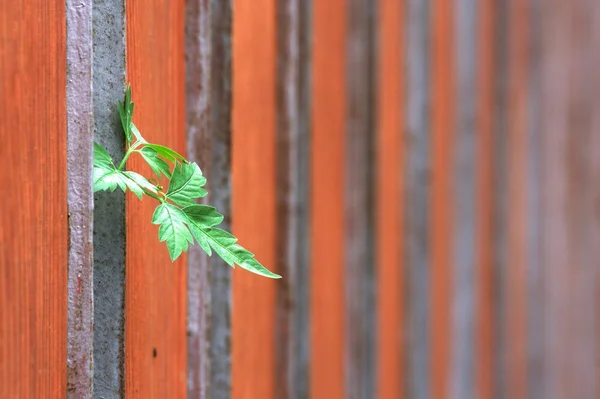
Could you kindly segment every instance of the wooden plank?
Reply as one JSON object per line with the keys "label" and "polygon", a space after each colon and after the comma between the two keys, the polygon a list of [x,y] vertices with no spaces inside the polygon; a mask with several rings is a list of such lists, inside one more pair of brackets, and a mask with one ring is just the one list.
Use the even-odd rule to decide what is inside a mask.
{"label": "wooden plank", "polygon": [[598,372],[597,317],[598,284],[597,280],[598,232],[597,204],[598,192],[598,138],[597,92],[600,81],[597,76],[598,51],[596,47],[600,38],[597,26],[600,19],[600,9],[594,2],[577,1],[568,3],[550,2],[542,6],[546,18],[543,23],[543,52],[541,114],[546,116],[542,121],[543,141],[542,165],[543,177],[543,225],[542,261],[545,266],[544,282],[546,353],[545,398],[569,397],[597,397],[599,389],[597,381]]}
{"label": "wooden plank", "polygon": [[454,12],[451,1],[432,1],[430,18],[431,40],[430,45],[431,57],[430,84],[431,96],[431,184],[430,196],[431,218],[428,225],[431,243],[430,283],[431,317],[429,333],[431,337],[430,365],[431,381],[431,396],[437,398],[449,397],[450,387],[451,347],[453,340],[451,309],[453,295],[458,292],[454,286],[453,271],[454,265],[452,241],[461,239],[453,233],[454,204],[447,199],[453,198],[452,164],[455,135],[455,100],[453,96],[455,71],[454,56]]}
{"label": "wooden plank", "polygon": [[[233,4],[235,15],[233,22],[233,96],[232,205],[232,221],[234,233],[247,248],[269,269],[277,271],[276,254],[276,172],[275,168],[276,136],[276,5],[274,0],[263,0],[252,2],[235,0]],[[234,308],[232,323],[232,398],[274,398],[275,373],[274,339],[275,287],[279,282],[252,274],[238,267],[233,273],[233,288]],[[291,278],[284,274],[282,278]]]}
{"label": "wooden plank", "polygon": [[373,161],[374,141],[374,70],[375,62],[373,20],[375,11],[372,2],[365,0],[348,0],[347,48],[347,69],[353,73],[346,75],[347,93],[346,137],[345,148],[345,257],[345,308],[346,314],[345,325],[346,397],[351,398],[375,397],[375,334],[376,322],[374,250],[374,200],[375,178]]}
{"label": "wooden plank", "polygon": [[430,205],[431,178],[430,117],[430,55],[428,39],[430,27],[429,8],[428,2],[417,0],[408,0],[405,22],[407,31],[407,99],[407,127],[405,135],[406,149],[406,163],[405,172],[406,186],[404,239],[406,267],[406,278],[405,283],[407,331],[406,376],[406,396],[410,398],[422,399],[430,397],[430,374],[432,370],[430,366],[430,318],[429,311],[431,302],[430,279],[431,244],[430,223],[431,218]]}
{"label": "wooden plank", "polygon": [[92,52],[92,0],[82,1],[66,1],[66,26],[67,78],[66,82],[67,98],[67,145],[69,248],[68,288],[67,392],[70,397],[91,398],[93,391],[93,231],[93,202],[92,179],[93,151]]}
{"label": "wooden plank", "polygon": [[[165,244],[157,242],[157,226],[151,225],[150,221],[157,202],[147,197],[141,202],[129,192],[127,198],[127,268],[126,311],[125,393],[127,397],[149,398],[154,397],[185,397],[187,376],[186,315],[187,288],[186,273],[186,255],[171,264]],[[184,26],[184,1],[165,1],[158,0],[149,2],[126,2],[127,28],[127,72],[133,88],[132,93],[135,106],[134,122],[148,141],[163,144],[185,155],[186,149],[185,115]],[[139,157],[131,157],[127,167],[148,176],[152,173]]]}
{"label": "wooden plank", "polygon": [[[454,4],[455,53],[454,64],[454,77],[450,76],[456,83],[455,105],[448,110],[454,112],[454,138],[452,159],[453,167],[451,179],[453,204],[452,208],[453,216],[450,236],[453,236],[451,263],[453,277],[449,282],[452,286],[452,319],[450,387],[449,395],[455,398],[474,398],[474,353],[475,313],[476,233],[476,212],[477,206],[476,183],[477,158],[476,127],[476,78],[477,64],[476,60],[477,36],[476,20],[478,3],[474,0],[457,0]],[[450,83],[450,89],[454,86]]]}
{"label": "wooden plank", "polygon": [[[198,162],[208,180],[208,194],[205,200],[218,209],[225,217],[223,228],[229,229],[230,214],[231,164],[230,150],[231,136],[231,2],[186,1],[186,95],[188,154],[190,160]],[[230,268],[217,256],[209,258],[198,246],[189,250],[188,262],[188,396],[192,398],[207,397],[224,398],[229,397],[231,386],[231,353],[230,349],[231,329],[231,303]]]}
{"label": "wooden plank", "polygon": [[313,62],[312,66],[311,147],[312,152],[311,165],[311,276],[310,280],[311,294],[311,351],[310,392],[312,398],[345,398],[344,379],[344,344],[346,334],[344,330],[345,317],[344,312],[344,229],[344,161],[346,118],[346,33],[347,27],[346,14],[347,2],[343,0],[314,1],[313,22]]}
{"label": "wooden plank", "polygon": [[278,78],[277,83],[277,204],[277,261],[286,278],[277,283],[276,336],[275,348],[276,352],[275,398],[308,398],[309,390],[308,378],[309,332],[309,245],[308,193],[309,189],[309,119],[310,87],[309,83],[310,61],[310,14],[311,2],[295,0],[278,0],[277,7]]}
{"label": "wooden plank", "polygon": [[0,329],[0,397],[9,398],[51,397],[62,398],[66,397],[67,321],[67,288],[68,234],[66,151],[65,10],[65,2],[28,1],[30,2],[0,2],[0,136],[2,140],[0,155],[4,163],[4,175],[2,187],[2,207],[0,211]]}
{"label": "wooden plank", "polygon": [[527,202],[528,190],[527,180],[528,132],[527,120],[528,92],[528,62],[527,58],[528,42],[527,27],[529,23],[528,16],[528,4],[524,1],[510,0],[508,4],[508,64],[507,106],[506,115],[508,148],[507,155],[508,202],[507,227],[507,258],[504,266],[506,273],[505,280],[506,288],[505,323],[504,327],[507,341],[506,366],[506,396],[517,399],[528,397],[527,378],[527,280],[528,228]]}
{"label": "wooden plank", "polygon": [[494,36],[494,0],[485,0],[479,3],[477,19],[477,91],[477,150],[476,160],[477,166],[477,224],[476,297],[477,307],[476,311],[475,358],[474,362],[475,372],[475,397],[483,399],[492,399],[494,391],[494,331],[493,302],[494,298],[493,267],[493,235],[492,216],[494,191],[493,168],[495,155],[493,146],[494,112],[495,45]]}
{"label": "wooden plank", "polygon": [[404,246],[397,244],[403,242],[404,206],[404,146],[401,135],[405,125],[405,69],[405,34],[401,27],[404,20],[404,2],[393,0],[380,0],[378,4],[378,55],[377,142],[376,152],[377,156],[377,212],[376,216],[378,301],[377,353],[378,361],[377,366],[378,372],[377,389],[378,397],[382,399],[404,398],[405,380],[403,359],[406,351],[404,326],[405,306],[403,293],[404,283]]}
{"label": "wooden plank", "polygon": [[[94,297],[94,363],[93,376],[94,394],[100,397],[109,397],[122,396],[124,391],[124,333],[125,322],[124,313],[125,291],[125,194],[118,190],[114,192],[99,192],[94,194],[93,247],[94,271],[93,275]],[[92,5],[93,74],[94,140],[105,148],[117,161],[124,156],[124,139],[116,105],[123,97],[125,82],[125,20],[123,0],[94,1]]]}
{"label": "wooden plank", "polygon": [[507,286],[507,277],[506,265],[508,261],[508,241],[507,222],[509,213],[508,176],[508,135],[507,118],[508,101],[507,97],[508,89],[508,32],[510,28],[508,20],[508,0],[495,0],[494,9],[494,38],[493,43],[495,52],[494,105],[494,132],[493,137],[494,163],[492,167],[493,172],[494,191],[492,211],[493,243],[493,314],[494,339],[494,397],[506,398],[508,369],[506,371],[508,347],[509,343],[505,328],[510,310],[506,308]]}

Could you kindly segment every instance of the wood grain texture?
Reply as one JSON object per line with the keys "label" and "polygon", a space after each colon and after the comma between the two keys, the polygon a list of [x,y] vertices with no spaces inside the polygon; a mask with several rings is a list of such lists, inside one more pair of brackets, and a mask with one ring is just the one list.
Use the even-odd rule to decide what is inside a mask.
{"label": "wood grain texture", "polygon": [[424,399],[430,397],[431,370],[430,365],[430,318],[431,294],[430,287],[431,237],[430,230],[431,208],[431,168],[432,156],[430,134],[430,68],[430,51],[428,39],[430,35],[430,12],[428,2],[419,0],[407,0],[405,23],[407,44],[406,127],[404,132],[405,152],[405,179],[406,185],[404,203],[404,246],[406,278],[405,282],[407,347],[406,356],[406,394],[407,398]]}
{"label": "wood grain texture", "polygon": [[508,200],[507,229],[507,257],[505,266],[506,309],[504,326],[507,341],[506,364],[506,396],[515,399],[523,399],[528,397],[527,320],[528,316],[527,281],[527,267],[529,246],[527,204],[527,198],[529,194],[527,157],[528,153],[528,65],[527,54],[529,50],[527,28],[529,24],[528,1],[509,0],[508,5],[508,67],[506,123],[508,144],[507,159]]}
{"label": "wood grain texture", "polygon": [[346,398],[355,399],[375,396],[376,364],[375,360],[376,312],[375,294],[374,235],[374,192],[375,188],[374,143],[374,114],[375,108],[374,85],[375,50],[374,41],[374,3],[366,0],[348,0],[347,57],[347,102],[345,160],[345,208],[345,303],[346,317],[345,324]]}
{"label": "wood grain texture", "polygon": [[[127,241],[125,353],[125,378],[126,396],[136,398],[184,398],[186,394],[187,368],[186,348],[186,255],[181,256],[175,263],[171,263],[165,245],[158,242],[157,226],[150,224],[152,213],[158,203],[147,197],[141,202],[129,192],[127,198]],[[149,1],[127,1],[126,15],[127,21],[127,66],[128,78],[132,85],[132,94],[135,105],[134,121],[146,140],[171,147],[181,153],[186,154],[184,67],[184,1],[159,0]],[[150,177],[151,171],[140,158],[133,156],[126,167]]]}
{"label": "wood grain texture", "polygon": [[452,230],[453,240],[452,269],[453,277],[450,283],[453,285],[451,359],[451,380],[450,395],[454,398],[466,399],[474,398],[474,345],[476,246],[476,211],[477,207],[476,182],[477,159],[476,154],[476,70],[476,56],[477,38],[476,19],[477,13],[476,0],[456,0],[454,4],[455,44],[454,72],[456,105],[452,108],[455,112],[454,125],[454,142],[452,146],[453,179],[452,184],[453,211]]}
{"label": "wood grain texture", "polygon": [[309,136],[310,70],[310,10],[312,1],[278,0],[277,5],[277,40],[278,62],[277,99],[277,257],[281,270],[287,277],[277,283],[276,336],[275,348],[276,356],[276,398],[308,398],[309,392],[308,380],[310,344],[309,337],[310,326],[309,313],[309,224],[308,209],[310,144]]}
{"label": "wood grain texture", "polygon": [[[223,229],[230,230],[231,159],[231,26],[232,10],[230,1],[208,1],[188,0],[186,4],[186,97],[188,157],[199,164],[208,180],[208,195],[202,200],[214,206],[224,215]],[[231,386],[231,268],[218,256],[209,257],[198,245],[189,249],[188,262],[188,398],[229,398]]]}
{"label": "wood grain texture", "polygon": [[377,171],[376,231],[377,241],[377,271],[378,291],[377,357],[378,361],[377,396],[381,399],[396,399],[404,397],[404,365],[402,361],[405,353],[404,298],[403,292],[404,286],[404,247],[398,244],[403,241],[404,175],[404,144],[401,136],[405,125],[405,46],[404,42],[405,36],[402,26],[405,6],[404,1],[388,0],[380,0],[378,4],[378,46],[377,121],[376,165]]}
{"label": "wood grain texture", "polygon": [[431,350],[430,354],[431,392],[432,397],[441,399],[448,397],[450,392],[451,354],[453,337],[451,305],[455,294],[453,273],[454,269],[453,250],[453,240],[458,238],[453,232],[454,204],[452,200],[454,192],[453,169],[453,153],[456,137],[454,129],[455,125],[456,100],[454,96],[455,84],[455,21],[453,3],[449,1],[437,1],[433,0],[430,5],[431,9],[431,42],[429,48],[431,52],[431,69],[430,73],[431,107],[430,113],[431,121],[431,187],[430,196],[431,216],[429,230],[431,245],[430,283],[431,306],[430,321]]}
{"label": "wood grain texture", "polygon": [[66,397],[67,319],[67,263],[68,259],[66,141],[65,2],[17,1],[0,3],[0,137],[3,143],[0,147],[0,156],[4,163],[4,177],[1,191],[0,236],[0,398],[62,398]]}
{"label": "wood grain texture", "polygon": [[495,59],[494,24],[494,0],[485,0],[479,3],[477,27],[477,86],[476,90],[477,100],[477,153],[475,161],[477,165],[477,233],[476,244],[477,252],[475,277],[476,291],[476,311],[474,377],[475,382],[474,393],[476,398],[489,399],[493,398],[494,346],[493,287],[493,271],[492,218],[494,187],[492,168],[494,164],[494,150],[492,144],[494,125],[494,89]]}
{"label": "wood grain texture", "polygon": [[[234,0],[233,41],[233,107],[232,124],[233,133],[232,168],[232,229],[241,244],[255,254],[258,260],[271,270],[278,272],[279,266],[276,261],[276,164],[276,4],[274,0],[262,0],[253,2]],[[274,352],[275,288],[279,281],[268,279],[237,268],[233,273],[232,358],[232,397],[236,399],[255,398],[274,399],[275,356]],[[284,279],[290,277],[283,274]]]}
{"label": "wood grain texture", "polygon": [[341,0],[315,1],[313,12],[313,43],[311,128],[311,249],[311,356],[310,389],[311,397],[317,399],[340,399],[345,397],[344,345],[346,334],[344,328],[345,319],[344,310],[345,287],[344,280],[344,229],[344,183],[346,111],[346,0]]}

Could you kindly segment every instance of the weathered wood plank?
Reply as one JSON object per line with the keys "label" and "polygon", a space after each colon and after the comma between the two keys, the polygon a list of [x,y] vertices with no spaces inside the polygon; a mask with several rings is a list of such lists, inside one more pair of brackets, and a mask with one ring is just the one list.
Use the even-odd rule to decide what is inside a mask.
{"label": "weathered wood plank", "polygon": [[309,138],[310,60],[310,1],[288,0],[278,0],[277,8],[278,79],[277,84],[277,214],[278,227],[277,244],[277,260],[282,272],[287,277],[277,283],[276,336],[275,347],[276,353],[275,398],[308,398],[309,393],[308,370],[310,320],[309,315],[309,239],[308,232],[309,156],[310,142]]}
{"label": "weathered wood plank", "polygon": [[376,372],[375,351],[376,321],[374,247],[374,192],[375,186],[374,161],[374,103],[375,63],[374,20],[375,12],[374,3],[366,0],[348,0],[347,59],[347,102],[345,160],[345,230],[345,308],[346,314],[345,325],[346,397],[353,398],[374,397]]}
{"label": "weathered wood plank", "polygon": [[[94,296],[94,394],[100,397],[115,398],[123,394],[124,384],[124,333],[125,321],[124,316],[125,294],[125,195],[118,190],[112,193],[99,192],[94,195],[93,252],[94,270],[93,274]],[[92,5],[93,55],[93,84],[94,140],[106,148],[115,159],[120,160],[124,154],[124,138],[116,104],[123,96],[125,81],[125,20],[123,0],[102,1],[94,0]]]}
{"label": "weathered wood plank", "polygon": [[[187,308],[187,264],[185,254],[172,264],[164,243],[158,243],[157,226],[150,224],[152,214],[158,203],[147,197],[141,202],[129,192],[126,199],[127,212],[127,282],[125,312],[126,316],[125,327],[126,348],[125,353],[125,396],[131,398],[180,398],[186,396],[187,358],[186,320]],[[155,0],[142,2],[126,1],[127,33],[127,74],[132,86],[132,94],[135,105],[134,123],[148,141],[163,144],[181,153],[186,154],[185,100],[184,1]],[[131,157],[127,167],[149,177],[152,172],[140,157]]]}
{"label": "weathered wood plank", "polygon": [[67,279],[68,243],[67,192],[65,65],[65,2],[0,2],[0,136],[2,140],[0,155],[3,161],[3,178],[1,191],[0,228],[0,398],[32,398],[43,397],[62,398],[66,397],[67,357]]}
{"label": "weathered wood plank", "polygon": [[92,0],[66,2],[66,24],[67,78],[66,82],[67,108],[67,150],[69,238],[68,299],[67,370],[67,393],[69,397],[80,398],[91,398],[93,390],[93,201],[92,180],[93,146],[92,57]]}
{"label": "weathered wood plank", "polygon": [[477,77],[476,99],[477,105],[477,146],[476,150],[477,184],[477,213],[476,240],[477,254],[475,275],[476,295],[476,323],[474,373],[475,383],[474,392],[476,398],[487,399],[494,397],[494,355],[495,329],[493,312],[494,308],[493,239],[493,202],[495,182],[493,180],[493,166],[495,162],[495,153],[493,145],[494,123],[494,87],[496,57],[495,53],[496,45],[494,38],[495,27],[494,0],[485,0],[478,3],[477,18]]}
{"label": "weathered wood plank", "polygon": [[452,208],[452,218],[453,254],[451,258],[453,278],[449,282],[452,286],[452,319],[450,389],[449,396],[458,399],[467,399],[476,397],[474,390],[474,357],[475,321],[476,241],[476,212],[477,206],[476,183],[477,146],[476,139],[476,78],[477,65],[476,60],[477,36],[476,19],[478,2],[474,0],[456,0],[454,4],[455,54],[454,62],[456,87],[455,106],[449,109],[455,111],[454,124],[455,130],[452,151],[453,174],[451,178],[453,203]]}
{"label": "weathered wood plank", "polygon": [[528,1],[509,0],[507,6],[509,11],[508,44],[508,69],[506,122],[507,132],[507,175],[508,187],[507,240],[507,258],[504,267],[506,274],[505,332],[507,341],[506,354],[506,394],[508,398],[522,399],[528,397],[527,346],[527,269],[529,245],[528,228],[527,201],[529,190],[527,179],[528,172],[527,157],[528,128],[527,124],[528,110],[528,65],[527,52],[529,48],[527,30],[528,22]]}
{"label": "weathered wood plank", "polygon": [[[222,226],[228,230],[230,225],[231,163],[230,149],[231,137],[231,26],[232,10],[230,1],[210,1],[188,0],[186,4],[186,96],[188,153],[189,159],[198,162],[208,180],[209,194],[205,199],[225,216]],[[228,398],[231,390],[231,352],[230,348],[231,330],[231,269],[218,257],[207,257],[199,247],[192,247],[188,257],[188,396],[192,398]]]}
{"label": "weathered wood plank", "polygon": [[[234,10],[233,29],[233,96],[232,203],[232,222],[234,234],[240,239],[240,243],[249,249],[268,268],[277,272],[279,268],[276,257],[276,96],[276,0],[261,0],[252,2],[236,0],[232,3]],[[234,311],[232,315],[232,398],[275,398],[274,391],[275,358],[274,343],[276,286],[279,282],[249,273],[238,267],[233,273],[233,285]]]}
{"label": "weathered wood plank", "polygon": [[428,1],[408,0],[405,20],[407,39],[407,99],[407,128],[405,133],[406,151],[406,161],[405,172],[406,186],[404,239],[406,268],[405,292],[406,298],[407,347],[406,360],[406,396],[410,398],[422,399],[430,397],[430,318],[429,311],[431,302],[430,279],[431,244],[430,223],[431,217],[430,206],[431,172],[430,123],[430,53],[428,49],[428,41],[430,25],[430,6]]}
{"label": "weathered wood plank", "polygon": [[461,238],[454,229],[453,219],[456,215],[454,207],[456,182],[452,171],[459,166],[454,164],[453,150],[461,148],[455,145],[456,111],[454,94],[456,69],[455,60],[455,15],[452,1],[430,1],[431,12],[429,21],[431,40],[428,46],[430,52],[431,68],[429,74],[430,84],[431,106],[429,114],[431,121],[430,133],[431,165],[429,200],[431,216],[428,227],[430,240],[429,291],[431,304],[430,315],[430,350],[431,396],[440,399],[449,396],[451,385],[451,357],[455,331],[452,327],[453,311],[454,296],[458,293],[455,286],[456,280],[454,275],[456,256],[459,256]]}
{"label": "weathered wood plank", "polygon": [[346,139],[346,59],[347,0],[314,1],[313,22],[313,48],[311,110],[311,212],[311,272],[310,284],[311,290],[311,349],[310,396],[316,398],[345,398],[344,365],[345,319],[344,300],[345,296],[344,269],[345,256],[344,239],[345,224],[344,217],[344,166]]}
{"label": "weathered wood plank", "polygon": [[379,0],[377,14],[378,21],[377,88],[377,132],[376,155],[377,174],[376,203],[376,225],[377,249],[376,254],[377,276],[377,327],[377,364],[378,374],[376,391],[379,398],[383,399],[402,398],[404,393],[405,380],[403,359],[407,349],[405,343],[406,335],[404,331],[405,304],[403,292],[404,286],[404,246],[399,244],[403,241],[404,173],[404,145],[402,134],[406,120],[405,110],[406,100],[404,92],[406,83],[405,65],[405,34],[402,28],[404,19],[405,5],[403,1],[391,0]]}

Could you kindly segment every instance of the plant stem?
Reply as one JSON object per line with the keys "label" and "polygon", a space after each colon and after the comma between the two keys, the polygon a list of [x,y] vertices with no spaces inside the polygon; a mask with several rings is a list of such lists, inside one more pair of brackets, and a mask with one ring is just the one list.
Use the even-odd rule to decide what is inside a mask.
{"label": "plant stem", "polygon": [[135,150],[135,149],[141,145],[142,144],[138,141],[135,142],[133,146],[129,147],[124,157],[119,165],[118,170],[121,171],[125,165],[127,160]]}

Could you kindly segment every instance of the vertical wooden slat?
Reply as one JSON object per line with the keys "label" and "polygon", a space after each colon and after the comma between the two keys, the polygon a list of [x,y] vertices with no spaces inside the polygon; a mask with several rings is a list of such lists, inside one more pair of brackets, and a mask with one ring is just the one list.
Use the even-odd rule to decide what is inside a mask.
{"label": "vertical wooden slat", "polygon": [[4,163],[4,177],[1,191],[0,232],[0,398],[54,397],[63,398],[66,394],[67,278],[68,242],[66,150],[65,45],[65,2],[28,1],[30,2],[0,2],[0,136],[2,140],[0,155]]}
{"label": "vertical wooden slat", "polygon": [[66,43],[67,77],[66,83],[67,97],[67,143],[69,251],[68,289],[67,380],[67,392],[70,397],[83,398],[91,398],[93,385],[93,249],[92,245],[93,231],[93,194],[92,190],[93,138],[92,65],[92,1],[66,1],[66,27],[67,39]]}
{"label": "vertical wooden slat", "polygon": [[[159,203],[147,197],[141,202],[129,192],[127,198],[127,258],[126,319],[125,380],[126,396],[144,398],[185,397],[187,376],[186,317],[186,255],[174,262],[170,261],[165,245],[158,242],[157,226],[150,224],[152,213]],[[157,0],[141,2],[131,1],[126,3],[127,27],[127,73],[132,85],[132,94],[135,105],[134,122],[146,140],[168,146],[183,154],[186,150],[184,68],[184,1]],[[130,157],[127,167],[149,177],[152,172],[140,157]]]}
{"label": "vertical wooden slat", "polygon": [[315,1],[313,15],[313,44],[311,125],[312,129],[311,144],[312,153],[311,162],[311,276],[310,280],[311,294],[311,353],[310,388],[311,397],[317,399],[340,399],[345,397],[344,380],[344,344],[345,340],[344,321],[344,229],[344,160],[346,117],[346,0],[341,0]]}
{"label": "vertical wooden slat", "polygon": [[309,390],[308,376],[309,334],[309,270],[308,203],[309,181],[309,150],[308,111],[310,91],[309,65],[310,15],[311,1],[279,0],[277,4],[277,40],[278,62],[277,99],[277,230],[277,258],[281,272],[287,277],[277,282],[276,337],[275,345],[276,355],[276,385],[275,398],[308,398]]}
{"label": "vertical wooden slat", "polygon": [[405,118],[405,67],[405,35],[402,29],[405,2],[394,0],[380,0],[378,4],[378,30],[377,137],[376,157],[377,173],[377,213],[376,217],[377,229],[377,281],[378,287],[377,306],[377,339],[378,343],[377,352],[378,364],[377,396],[381,399],[392,399],[404,397],[404,366],[402,362],[405,353],[404,310],[404,276],[403,269],[404,247],[400,244],[404,238],[402,230],[403,223],[404,178],[403,174],[404,146],[401,135],[404,128]]}
{"label": "vertical wooden slat", "polygon": [[494,7],[494,35],[493,39],[495,67],[494,72],[494,107],[493,162],[492,169],[494,186],[493,195],[492,217],[493,273],[493,321],[494,351],[493,355],[494,363],[493,373],[494,377],[494,396],[501,398],[506,397],[508,371],[506,370],[508,349],[508,339],[506,332],[507,319],[510,311],[506,307],[507,286],[507,275],[506,266],[508,259],[508,253],[507,222],[509,213],[508,174],[508,140],[507,113],[508,101],[507,97],[508,73],[508,32],[510,28],[508,18],[508,0],[495,0]]}
{"label": "vertical wooden slat", "polygon": [[430,109],[429,57],[428,44],[430,21],[430,6],[427,1],[409,0],[407,4],[406,24],[407,34],[407,88],[406,93],[407,103],[407,129],[405,133],[406,153],[406,195],[404,211],[405,218],[404,235],[406,270],[405,290],[407,321],[406,395],[410,398],[422,399],[430,397],[430,333],[429,329],[430,321],[429,313],[430,305],[430,269],[431,247],[430,221],[431,155],[429,131]]}
{"label": "vertical wooden slat", "polygon": [[[235,0],[233,4],[234,9],[233,32],[233,98],[232,205],[233,231],[243,245],[256,254],[257,259],[270,269],[277,272],[276,253],[275,171],[276,135],[276,5],[274,0],[263,0],[252,2]],[[279,282],[255,275],[239,268],[233,272],[233,294],[234,302],[232,326],[232,398],[274,398],[274,331],[275,285]]]}
{"label": "vertical wooden slat", "polygon": [[347,100],[345,161],[345,230],[345,302],[346,316],[345,325],[346,397],[351,398],[375,397],[375,337],[376,321],[374,252],[374,211],[373,194],[375,186],[373,161],[375,100],[373,87],[374,81],[374,36],[373,31],[374,3],[364,0],[350,0],[348,4],[347,57]]}
{"label": "vertical wooden slat", "polygon": [[430,368],[431,376],[431,396],[437,398],[447,397],[450,389],[450,365],[451,345],[453,338],[451,311],[452,296],[456,293],[452,276],[455,261],[452,257],[452,241],[459,238],[452,234],[454,213],[452,207],[452,201],[454,190],[452,179],[452,150],[454,149],[455,101],[453,97],[455,68],[454,59],[454,12],[451,1],[432,1],[430,19],[431,42],[429,47],[431,52],[430,88],[431,94],[431,108],[430,112],[431,122],[431,187],[430,196],[431,216],[429,227],[431,246],[430,280],[431,318],[429,333],[431,337]]}
{"label": "vertical wooden slat", "polygon": [[476,288],[476,325],[474,373],[476,398],[489,399],[493,397],[494,353],[494,340],[493,293],[493,263],[492,226],[493,194],[494,186],[492,169],[495,155],[492,143],[494,124],[494,75],[495,71],[494,10],[494,0],[485,0],[478,3],[477,18],[477,87],[476,91],[477,111],[477,153],[476,157],[477,173],[477,226],[476,245],[477,249]]}
{"label": "vertical wooden slat", "polygon": [[448,283],[452,285],[452,334],[450,342],[451,346],[451,397],[459,399],[474,398],[474,346],[475,296],[474,292],[476,252],[476,147],[476,58],[477,38],[476,19],[478,2],[474,0],[456,0],[454,4],[454,27],[456,34],[453,49],[456,55],[454,63],[456,75],[449,78],[456,80],[455,106],[449,108],[457,115],[453,118],[455,132],[454,143],[450,147],[453,152],[451,161],[453,165],[451,180],[453,201],[452,208],[454,212],[450,236],[452,236],[453,254],[451,258],[453,276]]}
{"label": "vertical wooden slat", "polygon": [[508,73],[506,122],[508,146],[507,159],[508,198],[507,229],[507,257],[505,266],[506,302],[505,323],[504,327],[507,341],[506,366],[506,397],[518,399],[528,397],[527,392],[527,269],[528,233],[527,197],[528,193],[527,178],[528,132],[527,121],[528,89],[527,62],[528,38],[526,29],[528,25],[528,2],[513,0],[508,2]]}
{"label": "vertical wooden slat", "polygon": [[[94,394],[100,397],[111,397],[124,394],[124,338],[125,266],[125,195],[119,190],[112,193],[100,191],[94,195],[93,248],[94,271],[93,276],[94,294],[94,383]],[[96,0],[92,3],[93,64],[93,78],[94,140],[108,150],[115,160],[120,161],[124,154],[124,138],[117,108],[117,101],[122,100],[125,83],[125,20],[123,0],[100,1]]]}
{"label": "vertical wooden slat", "polygon": [[[208,180],[208,195],[204,200],[217,208],[225,217],[222,227],[228,230],[230,223],[231,159],[230,154],[231,132],[231,24],[232,10],[230,1],[210,1],[188,0],[186,4],[186,98],[188,145],[188,159],[198,162]],[[198,246],[190,248],[188,259],[188,397],[193,398],[209,397],[214,398],[229,398],[231,386],[230,369],[231,307],[230,268],[218,257],[207,257]]]}

